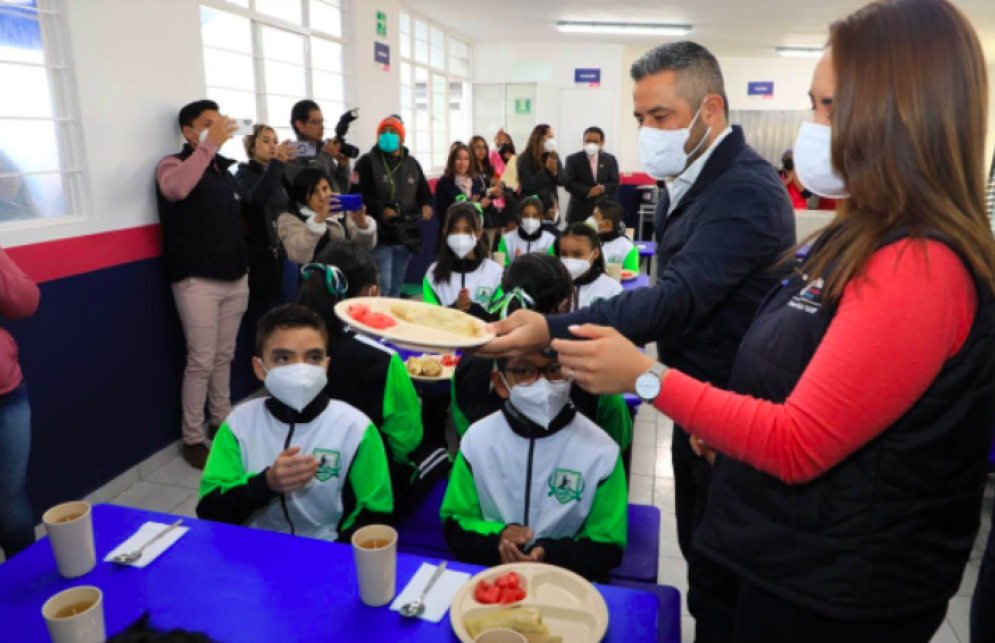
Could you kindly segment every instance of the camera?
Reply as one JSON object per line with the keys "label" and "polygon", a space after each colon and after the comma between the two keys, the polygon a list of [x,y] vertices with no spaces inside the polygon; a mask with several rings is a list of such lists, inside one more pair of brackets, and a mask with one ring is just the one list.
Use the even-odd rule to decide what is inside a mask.
{"label": "camera", "polygon": [[358,109],[352,109],[342,114],[335,128],[335,142],[341,145],[340,153],[351,159],[357,158],[360,154],[359,148],[346,142],[346,136],[348,133],[351,123],[359,117]]}

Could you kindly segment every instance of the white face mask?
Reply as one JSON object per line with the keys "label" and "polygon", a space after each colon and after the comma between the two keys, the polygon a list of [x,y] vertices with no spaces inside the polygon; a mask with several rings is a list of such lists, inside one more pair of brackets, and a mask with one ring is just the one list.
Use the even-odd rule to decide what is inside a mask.
{"label": "white face mask", "polygon": [[522,220],[522,227],[526,233],[530,235],[535,233],[541,226],[541,221],[537,219],[529,218]]}
{"label": "white face mask", "polygon": [[285,366],[276,367],[266,372],[265,385],[267,390],[273,397],[299,412],[309,405],[322,391],[327,384],[327,374],[324,367],[312,364],[298,363]]}
{"label": "white face mask", "polygon": [[578,279],[589,271],[591,267],[591,258],[583,259],[564,257],[560,259],[561,261],[568,271],[573,279]]}
{"label": "white face mask", "polygon": [[688,167],[688,161],[708,139],[712,128],[708,128],[700,143],[690,152],[685,151],[685,146],[690,138],[691,130],[701,112],[701,106],[688,128],[673,130],[667,130],[652,128],[644,126],[639,129],[639,143],[641,160],[645,170],[654,179],[661,180],[680,175]]}
{"label": "white face mask", "polygon": [[600,150],[600,145],[593,143],[588,143],[584,145],[584,150],[589,156],[593,156],[597,154]]}
{"label": "white face mask", "polygon": [[543,144],[544,151],[548,152],[552,152],[556,151],[557,147],[556,143],[555,138],[550,138],[545,140]]}
{"label": "white face mask", "polygon": [[476,246],[476,239],[473,235],[465,234],[451,234],[447,236],[447,243],[450,249],[461,259],[465,258]]}
{"label": "white face mask", "polygon": [[550,424],[559,414],[568,402],[570,394],[570,381],[551,382],[541,376],[537,381],[528,386],[518,385],[510,389],[509,399],[513,407],[523,415],[537,425],[548,430]]}
{"label": "white face mask", "polygon": [[805,121],[801,126],[794,149],[794,158],[795,170],[800,181],[809,191],[824,198],[837,199],[846,199],[850,196],[844,181],[834,170],[832,162],[832,131],[830,127]]}

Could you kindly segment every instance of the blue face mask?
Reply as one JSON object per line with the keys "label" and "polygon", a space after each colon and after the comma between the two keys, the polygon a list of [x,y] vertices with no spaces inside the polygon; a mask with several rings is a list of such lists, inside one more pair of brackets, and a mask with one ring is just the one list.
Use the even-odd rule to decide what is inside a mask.
{"label": "blue face mask", "polygon": [[390,132],[383,132],[379,138],[379,146],[382,151],[386,153],[393,153],[399,148],[400,140],[398,134]]}

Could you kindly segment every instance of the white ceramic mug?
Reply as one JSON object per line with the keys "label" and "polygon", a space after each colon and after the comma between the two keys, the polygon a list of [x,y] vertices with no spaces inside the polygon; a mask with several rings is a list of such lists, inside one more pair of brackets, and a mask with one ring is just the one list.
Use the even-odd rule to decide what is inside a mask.
{"label": "white ceramic mug", "polygon": [[[46,622],[52,643],[103,643],[106,639],[103,608],[103,596],[99,587],[83,586],[65,590],[51,597],[42,607],[42,614]],[[85,610],[61,617],[56,616],[62,611],[75,606],[79,606],[87,605]]]}
{"label": "white ceramic mug", "polygon": [[[381,525],[372,525],[357,530],[352,537],[352,542],[361,602],[372,607],[378,607],[390,603],[395,595],[397,548],[398,534],[392,527]],[[364,548],[359,545],[373,540],[380,541],[382,546],[372,549]]]}
{"label": "white ceramic mug", "polygon": [[92,522],[91,506],[87,502],[78,501],[60,504],[48,510],[42,517],[57,564],[59,572],[64,578],[77,578],[90,572],[95,566],[96,562]]}

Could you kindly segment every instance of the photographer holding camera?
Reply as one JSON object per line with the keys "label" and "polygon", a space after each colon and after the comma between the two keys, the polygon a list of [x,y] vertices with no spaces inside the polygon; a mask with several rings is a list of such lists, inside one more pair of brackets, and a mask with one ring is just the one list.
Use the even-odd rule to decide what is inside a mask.
{"label": "photographer holding camera", "polygon": [[378,143],[357,162],[356,169],[359,179],[359,189],[368,213],[377,221],[379,233],[378,245],[372,250],[380,265],[381,294],[388,297],[399,297],[411,255],[419,253],[423,246],[422,221],[431,220],[433,196],[420,165],[404,146],[405,130],[402,122],[395,115],[382,120],[377,129]]}
{"label": "photographer holding camera", "polygon": [[[295,103],[291,113],[291,124],[299,142],[315,145],[316,156],[309,156],[298,152],[295,158],[286,164],[286,175],[288,184],[292,185],[298,172],[307,167],[315,167],[324,171],[331,181],[332,191],[347,195],[351,186],[348,149],[353,150],[352,159],[359,155],[357,149],[344,143],[340,136],[326,140],[323,114],[318,104],[311,100],[305,99]],[[353,118],[348,118],[344,115],[340,122],[346,121],[346,129]]]}

